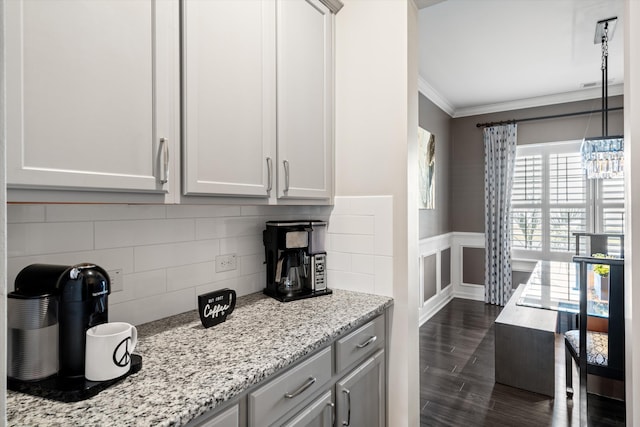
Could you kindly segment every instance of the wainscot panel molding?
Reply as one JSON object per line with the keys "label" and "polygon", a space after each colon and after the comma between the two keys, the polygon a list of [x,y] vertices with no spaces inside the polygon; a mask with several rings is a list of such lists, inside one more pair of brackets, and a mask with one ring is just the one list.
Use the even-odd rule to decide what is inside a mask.
{"label": "wainscot panel molding", "polygon": [[[442,266],[442,252],[451,249],[451,245],[453,234],[452,232],[419,240],[419,259],[420,271],[418,284],[420,297],[418,302],[419,316],[419,324],[422,325],[450,301],[454,296],[452,281],[448,284],[442,285],[442,268],[447,268]],[[436,293],[425,301],[424,288],[425,278],[435,273],[435,277]],[[431,271],[426,260],[435,255],[435,272]],[[453,253],[450,266],[450,270],[453,266]],[[453,274],[449,276],[453,279]]]}
{"label": "wainscot panel molding", "polygon": [[516,259],[512,259],[512,270],[514,271],[532,273],[538,261],[536,260]]}
{"label": "wainscot panel molding", "polygon": [[485,248],[485,237],[484,233],[461,232],[454,232],[452,235],[452,241],[451,245],[452,249],[451,257],[452,269],[452,282],[454,286],[453,297],[484,301],[484,284],[468,283],[463,283],[464,257],[464,248]]}

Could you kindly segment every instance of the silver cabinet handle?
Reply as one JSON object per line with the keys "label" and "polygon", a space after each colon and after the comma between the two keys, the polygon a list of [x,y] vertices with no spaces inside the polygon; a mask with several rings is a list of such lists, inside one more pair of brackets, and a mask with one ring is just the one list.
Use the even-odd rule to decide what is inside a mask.
{"label": "silver cabinet handle", "polygon": [[377,340],[377,336],[373,336],[363,343],[359,344],[356,345],[356,347],[360,349],[365,347],[369,345]]}
{"label": "silver cabinet handle", "polygon": [[335,404],[332,402],[327,402],[327,407],[328,405],[331,409],[331,426],[334,426],[335,424]]}
{"label": "silver cabinet handle", "polygon": [[271,157],[267,157],[266,160],[267,164],[268,182],[266,191],[269,192],[272,190],[272,161]]}
{"label": "silver cabinet handle", "polygon": [[309,377],[308,381],[304,384],[297,390],[292,393],[285,393],[284,397],[290,399],[295,397],[302,393],[316,382],[316,378],[314,377]]}
{"label": "silver cabinet handle", "polygon": [[341,391],[347,395],[348,402],[348,415],[346,423],[344,420],[342,423],[343,426],[348,426],[350,425],[351,409],[351,404],[350,391],[347,389],[345,389]]}
{"label": "silver cabinet handle", "polygon": [[285,174],[285,187],[283,191],[286,192],[288,192],[289,188],[289,174],[290,176],[289,169],[289,162],[286,160],[284,160],[283,163]]}
{"label": "silver cabinet handle", "polygon": [[168,182],[169,174],[169,153],[168,146],[166,138],[162,137],[160,140],[160,146],[163,158],[163,169],[160,180],[160,184],[164,184]]}

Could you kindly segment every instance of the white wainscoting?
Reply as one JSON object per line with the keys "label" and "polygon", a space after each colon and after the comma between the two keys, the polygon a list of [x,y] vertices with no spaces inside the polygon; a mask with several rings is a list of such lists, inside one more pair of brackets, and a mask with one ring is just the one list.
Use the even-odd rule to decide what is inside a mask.
{"label": "white wainscoting", "polygon": [[[428,320],[450,301],[453,297],[453,287],[451,282],[443,287],[441,277],[442,279],[442,252],[448,249],[451,249],[452,233],[449,233],[419,240],[419,264],[420,268],[419,281],[418,285],[420,298],[418,304],[420,326]],[[432,272],[425,272],[424,263],[425,258],[435,255],[436,259],[435,263],[436,267],[435,277],[436,289],[436,294],[425,301],[424,290],[424,284],[425,274],[429,274]],[[451,261],[450,266],[453,266],[453,251],[451,251]],[[453,278],[450,273],[449,277]]]}
{"label": "white wainscoting", "polygon": [[[420,297],[418,304],[420,326],[428,320],[450,301],[454,298],[460,298],[484,301],[484,283],[465,283],[463,279],[464,257],[464,248],[485,248],[484,233],[452,232],[420,240],[419,245],[419,258],[420,272],[418,285]],[[425,274],[432,274],[424,271],[424,259],[436,255],[436,294],[424,302],[424,280]],[[441,265],[442,252],[450,248],[450,285],[442,286],[441,280],[442,276]]]}
{"label": "white wainscoting", "polygon": [[485,240],[484,233],[457,232],[453,233],[452,244],[452,282],[454,285],[454,297],[476,300],[480,301],[484,301],[484,283],[465,283],[463,280],[464,258],[463,252],[465,248],[480,248],[484,249],[485,245]]}

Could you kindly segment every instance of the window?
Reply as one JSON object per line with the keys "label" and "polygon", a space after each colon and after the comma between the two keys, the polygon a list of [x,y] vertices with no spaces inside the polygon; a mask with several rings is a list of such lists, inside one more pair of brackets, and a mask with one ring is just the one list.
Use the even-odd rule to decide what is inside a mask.
{"label": "window", "polygon": [[[514,258],[518,258],[569,261],[576,250],[574,232],[590,232],[623,233],[624,215],[624,179],[586,180],[582,166],[580,150],[581,141],[564,142],[518,146],[513,182],[511,207],[512,251]],[[613,241],[613,252],[619,251],[620,243]]]}

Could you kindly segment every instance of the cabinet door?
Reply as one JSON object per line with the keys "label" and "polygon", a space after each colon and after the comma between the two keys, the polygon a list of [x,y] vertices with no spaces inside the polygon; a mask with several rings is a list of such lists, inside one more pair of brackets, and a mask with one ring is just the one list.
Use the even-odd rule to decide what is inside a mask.
{"label": "cabinet door", "polygon": [[333,425],[334,409],[334,405],[331,391],[328,391],[308,405],[293,418],[284,424],[283,427],[330,427]]}
{"label": "cabinet door", "polygon": [[386,404],[385,389],[385,364],[384,349],[365,361],[344,378],[336,384],[336,407],[337,425],[347,425],[355,427],[372,427],[385,425],[385,408]]}
{"label": "cabinet door", "polygon": [[50,188],[148,191],[162,193],[167,191],[169,163],[174,145],[171,115],[176,84],[172,91],[172,64],[177,64],[177,57],[172,60],[171,31],[177,32],[178,7],[173,2],[146,0],[120,1],[102,0],[82,1],[60,0],[36,1],[6,1],[7,113],[7,183],[12,188]]}
{"label": "cabinet door", "polygon": [[275,6],[274,0],[218,0],[214,1],[184,0],[183,5],[183,24],[184,162],[185,194],[213,194],[269,197],[272,184],[275,162]]}
{"label": "cabinet door", "polygon": [[332,194],[333,156],[333,25],[333,15],[319,0],[278,0],[277,55],[277,122],[278,144],[278,198],[330,198]]}
{"label": "cabinet door", "polygon": [[[206,414],[192,421],[188,425],[188,427],[240,427],[239,406],[237,404],[214,416],[210,417]],[[200,419],[205,418],[207,419]]]}

